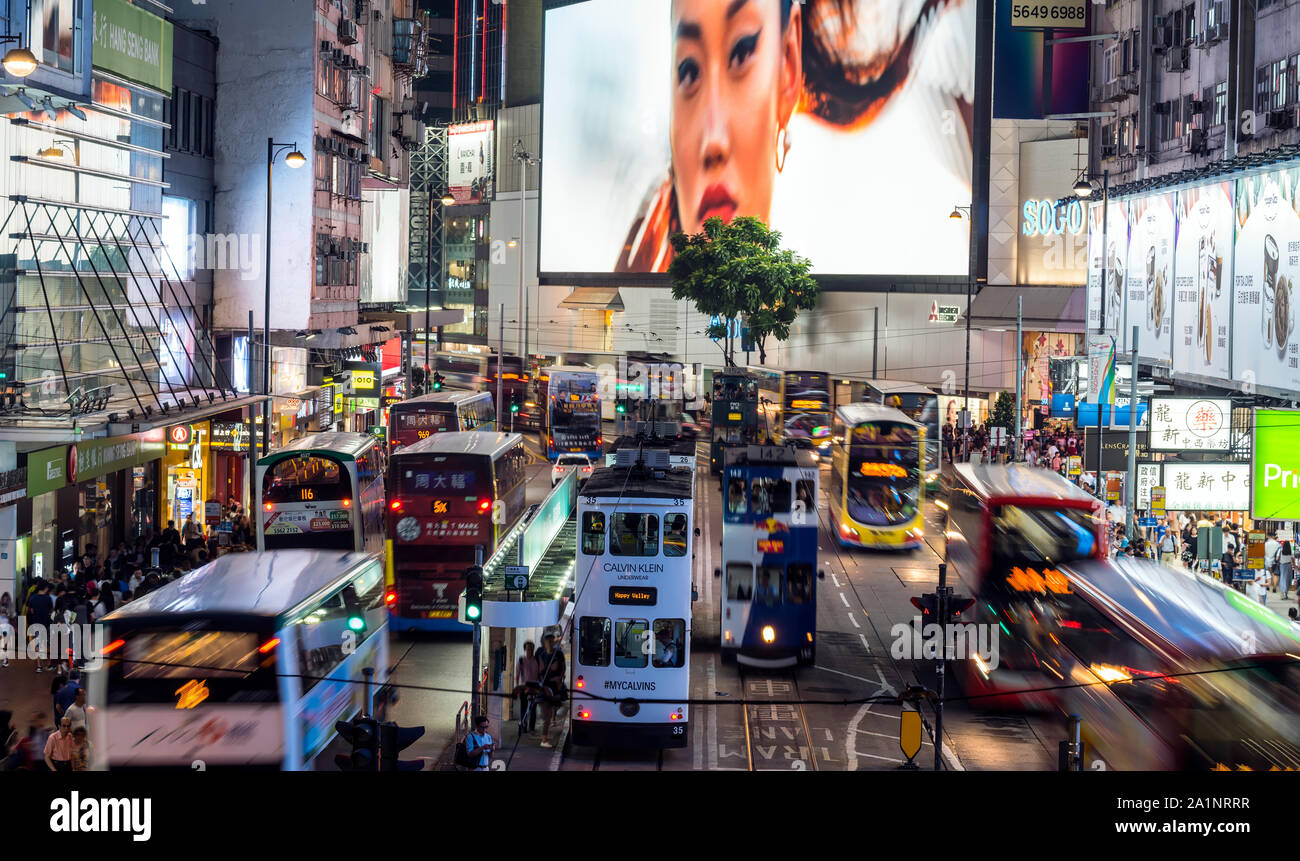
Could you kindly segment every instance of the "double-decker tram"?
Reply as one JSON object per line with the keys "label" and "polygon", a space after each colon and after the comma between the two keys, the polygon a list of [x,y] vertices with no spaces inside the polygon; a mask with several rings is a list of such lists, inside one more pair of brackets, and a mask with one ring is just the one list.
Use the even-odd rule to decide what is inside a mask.
{"label": "double-decker tram", "polygon": [[580,494],[578,506],[579,544],[576,563],[575,626],[571,654],[576,656],[571,694],[571,738],[574,744],[601,747],[683,747],[687,744],[692,583],[695,471],[690,468],[669,468],[668,452],[646,444],[617,451],[615,465],[596,470]]}
{"label": "double-decker tram", "polygon": [[1225,584],[1198,573],[1141,559],[1106,558],[1104,527],[1097,501],[1058,475],[1018,465],[960,465],[950,498],[947,560],[962,582],[953,586],[975,598],[970,622],[997,635],[990,654],[959,661],[956,674],[972,704],[1080,715],[1084,741],[1108,768],[1149,770],[1300,769],[1300,639],[1293,625]]}
{"label": "double-decker tram", "polygon": [[527,456],[521,435],[478,431],[439,434],[398,449],[392,456],[388,474],[387,547],[390,623],[394,630],[469,631],[470,627],[458,622],[458,602],[468,568],[490,557],[525,510]]}
{"label": "double-decker tram", "polygon": [[548,459],[555,461],[560,454],[581,453],[595,461],[601,457],[603,450],[603,439],[599,372],[591,368],[571,366],[554,366],[547,369],[547,409],[546,452]]}
{"label": "double-decker tram", "polygon": [[389,437],[390,451],[439,433],[477,430],[494,431],[496,418],[493,397],[490,392],[473,392],[448,390],[420,396],[395,403],[389,408]]}
{"label": "double-decker tram", "polygon": [[380,553],[384,546],[384,477],[388,459],[382,442],[368,434],[327,432],[308,435],[258,460],[256,470],[257,504],[257,547],[259,551],[286,549],[338,549]]}
{"label": "double-decker tram", "polygon": [[[117,609],[99,621],[105,629],[102,665],[88,673],[93,769],[193,769],[200,760],[206,769],[229,767],[291,770],[334,769],[333,760],[315,761],[336,734],[335,723],[360,713],[368,690],[373,702],[364,709],[383,720],[389,662],[382,563],[372,555],[353,552],[286,550],[267,553],[226,555]],[[373,668],[372,687],[366,686],[365,668]]]}
{"label": "double-decker tram", "polygon": [[912,549],[920,546],[924,536],[924,483],[922,469],[925,429],[897,409],[871,404],[852,404],[837,408],[833,421],[832,465],[830,475],[830,513],[833,529],[841,545],[883,549]]}
{"label": "double-decker tram", "polygon": [[725,454],[722,565],[714,574],[722,578],[721,619],[721,648],[724,659],[733,658],[744,664],[762,667],[782,667],[815,662],[818,531],[817,505],[819,472],[812,453],[792,446],[748,446],[729,449]]}
{"label": "double-decker tram", "polygon": [[767,431],[759,411],[759,379],[751,370],[731,368],[714,372],[712,379],[712,418],[710,453],[710,472],[720,476],[724,465],[724,452],[728,447],[764,443],[768,441]]}

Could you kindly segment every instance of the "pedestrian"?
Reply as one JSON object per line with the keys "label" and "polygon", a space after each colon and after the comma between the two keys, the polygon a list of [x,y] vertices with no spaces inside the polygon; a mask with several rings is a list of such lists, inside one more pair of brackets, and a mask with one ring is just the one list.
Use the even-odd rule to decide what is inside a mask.
{"label": "pedestrian", "polygon": [[78,685],[75,691],[73,702],[64,711],[63,716],[70,719],[74,730],[79,726],[83,727],[88,724],[86,708],[86,690]]}
{"label": "pedestrian", "polygon": [[[0,595],[0,667],[7,668],[9,664],[7,656],[9,650],[12,646],[16,650],[16,644],[11,644],[11,640],[15,635],[15,619],[10,594],[6,592]],[[4,727],[0,727],[1,732]]]}
{"label": "pedestrian", "polygon": [[1223,582],[1230,585],[1234,584],[1234,572],[1237,564],[1235,554],[1226,545],[1224,551],[1220,559],[1220,575]]}
{"label": "pedestrian", "polygon": [[77,670],[71,670],[67,680],[55,695],[54,700],[54,707],[56,719],[65,717],[68,709],[76,702],[77,693],[81,691],[80,674]]}
{"label": "pedestrian", "polygon": [[72,731],[71,721],[65,717],[59,721],[58,731],[50,735],[46,741],[44,748],[44,759],[50,771],[71,771],[74,742]]}
{"label": "pedestrian", "polygon": [[97,598],[93,605],[92,613],[94,621],[98,621],[115,609],[115,602],[113,596],[113,590],[106,580],[105,585],[99,590]]}
{"label": "pedestrian", "polygon": [[1176,554],[1177,550],[1177,544],[1174,530],[1166,527],[1164,535],[1158,546],[1158,553],[1157,560],[1162,562],[1165,554]]}
{"label": "pedestrian", "polygon": [[[27,618],[30,628],[28,637],[36,635],[37,630],[49,631],[53,618],[55,603],[49,593],[50,587],[48,582],[38,578],[35,594],[31,596],[27,603]],[[44,654],[37,654],[36,667],[36,673],[42,672],[42,663],[49,664],[52,657],[49,653],[49,640],[45,639]]]}
{"label": "pedestrian", "polygon": [[[1264,560],[1265,570],[1269,573],[1271,582],[1270,587],[1275,594],[1278,590],[1279,580],[1277,567],[1277,558],[1281,546],[1274,536],[1268,536],[1265,542]],[[1283,595],[1285,598],[1285,590]]]}
{"label": "pedestrian", "polygon": [[[1285,540],[1281,542],[1278,554],[1278,572],[1279,580],[1283,587],[1283,597],[1285,598],[1292,580],[1293,562],[1293,548],[1291,540]],[[1300,595],[1300,589],[1297,594]]]}
{"label": "pedestrian", "polygon": [[543,722],[541,747],[550,748],[554,746],[550,740],[550,731],[557,709],[562,702],[566,687],[565,683],[566,673],[564,654],[556,643],[556,636],[552,633],[547,633],[543,639],[544,644],[543,652],[538,659],[541,684],[541,704],[543,715]]}
{"label": "pedestrian", "polygon": [[71,758],[71,771],[88,771],[90,755],[87,728],[84,724],[80,726],[74,726],[72,734],[73,740],[73,746]]}
{"label": "pedestrian", "polygon": [[495,749],[494,741],[489,731],[489,719],[483,714],[475,717],[475,730],[467,734],[465,741],[466,750],[472,758],[477,754],[477,765],[470,770],[477,771],[488,771],[490,767],[490,758]]}
{"label": "pedestrian", "polygon": [[524,655],[517,660],[515,680],[515,692],[519,699],[520,711],[520,734],[536,731],[536,709],[532,704],[540,689],[540,669],[535,651],[535,643],[527,640],[524,644]]}

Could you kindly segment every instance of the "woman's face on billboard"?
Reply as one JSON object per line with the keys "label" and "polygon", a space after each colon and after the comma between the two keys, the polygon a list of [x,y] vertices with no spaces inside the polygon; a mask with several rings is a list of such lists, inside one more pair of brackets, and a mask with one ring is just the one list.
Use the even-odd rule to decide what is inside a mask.
{"label": "woman's face on billboard", "polygon": [[672,0],[672,20],[674,49],[671,76],[673,98],[670,126],[672,168],[681,229],[688,234],[699,232],[703,221],[715,215],[728,222],[736,215],[755,216],[768,221],[777,164],[784,159],[783,133],[801,92],[801,23],[798,3],[794,4],[783,32],[781,18],[781,0]]}

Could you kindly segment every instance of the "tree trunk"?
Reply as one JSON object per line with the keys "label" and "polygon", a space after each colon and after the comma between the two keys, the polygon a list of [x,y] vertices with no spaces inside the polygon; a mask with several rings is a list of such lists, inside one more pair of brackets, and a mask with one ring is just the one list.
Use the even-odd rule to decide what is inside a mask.
{"label": "tree trunk", "polygon": [[766,336],[762,336],[755,342],[759,353],[760,365],[765,365],[766,352],[765,351],[765,344]]}

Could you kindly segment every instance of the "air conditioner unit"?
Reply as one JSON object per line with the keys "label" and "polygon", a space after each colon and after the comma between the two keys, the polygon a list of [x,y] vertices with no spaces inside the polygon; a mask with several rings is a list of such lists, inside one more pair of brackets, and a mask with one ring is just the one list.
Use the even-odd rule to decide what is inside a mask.
{"label": "air conditioner unit", "polygon": [[1166,101],[1157,103],[1152,106],[1152,111],[1156,114],[1169,114],[1171,111],[1171,103]]}
{"label": "air conditioner unit", "polygon": [[1177,46],[1170,49],[1166,55],[1166,60],[1165,67],[1167,72],[1182,72],[1187,70],[1189,65],[1190,53],[1189,49],[1185,46]]}
{"label": "air conditioner unit", "polygon": [[356,253],[352,251],[347,251],[349,252],[345,252],[345,259],[348,261],[356,261]]}
{"label": "air conditioner unit", "polygon": [[1267,116],[1267,127],[1279,130],[1284,130],[1293,127],[1295,118],[1295,114],[1294,110],[1281,109],[1270,111]]}
{"label": "air conditioner unit", "polygon": [[1101,147],[1101,157],[1104,159],[1110,159],[1115,157],[1116,153],[1116,146],[1113,144],[1103,144]]}
{"label": "air conditioner unit", "polygon": [[347,45],[356,44],[358,33],[357,23],[353,20],[343,19],[338,23],[337,33],[339,41],[343,44]]}
{"label": "air conditioner unit", "polygon": [[1122,76],[1120,79],[1121,86],[1126,93],[1137,95],[1140,91],[1140,78],[1138,74],[1133,71]]}
{"label": "air conditioner unit", "polygon": [[342,64],[345,54],[342,49],[334,48],[331,53],[333,61],[337,64]]}
{"label": "air conditioner unit", "polygon": [[368,0],[355,0],[354,7],[354,17],[359,20],[363,18],[369,10],[370,6]]}
{"label": "air conditioner unit", "polygon": [[1196,129],[1188,129],[1183,136],[1183,147],[1187,152],[1195,154],[1204,154],[1206,147],[1206,134],[1204,130]]}
{"label": "air conditioner unit", "polygon": [[369,253],[369,243],[360,243],[360,253]]}
{"label": "air conditioner unit", "polygon": [[1164,16],[1156,15],[1152,33],[1152,46],[1153,50],[1158,52],[1166,50],[1171,46],[1172,40],[1172,32]]}
{"label": "air conditioner unit", "polygon": [[1199,100],[1193,99],[1191,102],[1191,108],[1193,113],[1200,114],[1204,113],[1206,108],[1206,104],[1204,100]]}
{"label": "air conditioner unit", "polygon": [[327,40],[322,40],[319,44],[319,54],[329,54],[333,50],[332,43]]}

